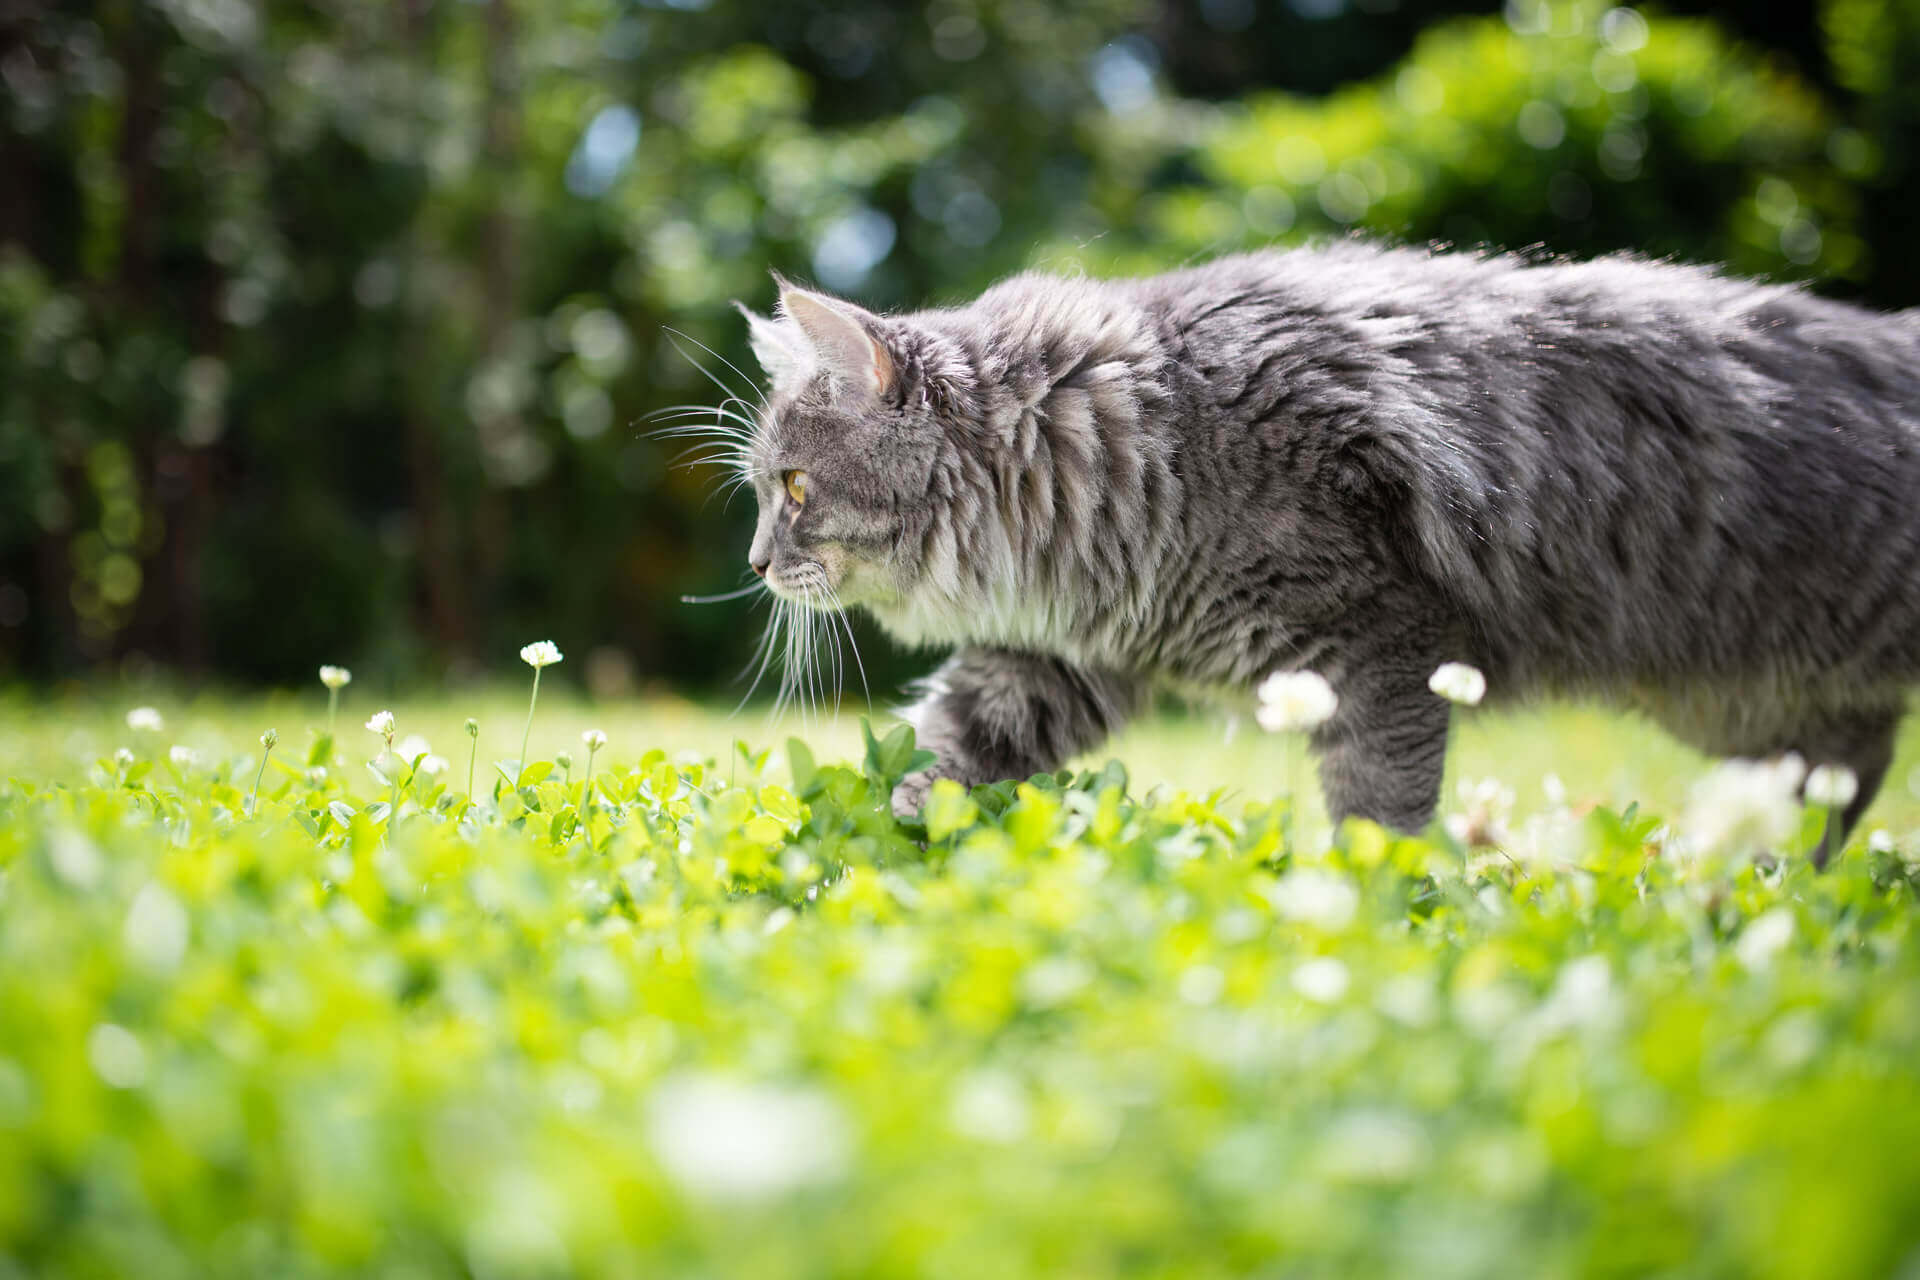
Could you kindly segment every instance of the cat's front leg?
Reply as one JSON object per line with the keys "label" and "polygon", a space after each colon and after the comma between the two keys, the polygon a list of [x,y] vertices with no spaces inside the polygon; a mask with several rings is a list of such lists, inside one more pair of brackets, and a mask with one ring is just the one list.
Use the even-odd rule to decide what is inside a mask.
{"label": "cat's front leg", "polygon": [[893,810],[903,817],[919,811],[934,780],[949,777],[969,786],[1058,769],[1069,757],[1098,745],[1139,708],[1143,682],[1119,673],[1082,667],[1051,656],[1016,650],[971,647],[960,650],[924,683],[924,695],[906,714],[916,728],[918,745],[937,756],[934,765],[905,779],[893,793]]}
{"label": "cat's front leg", "polygon": [[1418,833],[1431,821],[1437,808],[1445,763],[1450,705],[1427,686],[1434,662],[1402,660],[1356,665],[1352,675],[1335,686],[1340,700],[1335,715],[1312,734],[1328,811],[1336,822],[1348,817],[1366,818],[1408,833]]}

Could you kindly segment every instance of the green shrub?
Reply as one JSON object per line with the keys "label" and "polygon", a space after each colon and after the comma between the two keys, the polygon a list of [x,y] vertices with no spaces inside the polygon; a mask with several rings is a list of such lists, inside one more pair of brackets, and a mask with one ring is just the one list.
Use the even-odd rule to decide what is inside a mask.
{"label": "green shrub", "polygon": [[1120,175],[1103,206],[1118,234],[1087,252],[1135,270],[1162,269],[1174,248],[1201,253],[1361,229],[1415,242],[1583,253],[1619,249],[1721,263],[1747,273],[1859,279],[1867,269],[1850,178],[1863,172],[1865,139],[1840,125],[1819,93],[1786,69],[1733,44],[1710,22],[1653,17],[1602,3],[1513,4],[1510,17],[1454,21],[1425,32],[1403,64],[1378,79],[1345,87],[1322,100],[1261,93],[1215,111],[1173,113],[1158,134],[1181,153],[1192,180],[1136,203],[1129,190],[1141,164],[1165,164],[1164,155],[1136,138],[1113,144],[1111,168]]}

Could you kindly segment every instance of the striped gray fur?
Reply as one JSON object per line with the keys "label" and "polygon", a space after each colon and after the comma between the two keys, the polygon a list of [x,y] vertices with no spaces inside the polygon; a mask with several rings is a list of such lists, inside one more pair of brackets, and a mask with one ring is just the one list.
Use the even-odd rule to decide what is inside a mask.
{"label": "striped gray fur", "polygon": [[[1322,248],[1254,253],[1149,278],[1103,281],[1023,274],[960,306],[889,317],[787,286],[778,319],[752,316],[755,348],[773,383],[743,461],[761,505],[751,557],[777,592],[823,577],[905,644],[956,647],[911,714],[939,763],[905,783],[895,801],[910,809],[935,775],[972,783],[1046,770],[1102,741],[1159,686],[1242,697],[1273,670],[1312,669],[1333,682],[1340,710],[1313,736],[1331,809],[1417,830],[1434,814],[1450,712],[1426,681],[1444,660],[1480,666],[1495,700],[1550,695],[1605,698],[1640,708],[1685,740],[1720,755],[1799,754],[1852,767],[1863,783],[1844,825],[1857,820],[1885,773],[1907,689],[1920,669],[1920,322],[1690,267],[1619,257],[1579,262],[1433,253],[1348,241]],[[804,506],[782,495],[788,470],[808,473]]]}

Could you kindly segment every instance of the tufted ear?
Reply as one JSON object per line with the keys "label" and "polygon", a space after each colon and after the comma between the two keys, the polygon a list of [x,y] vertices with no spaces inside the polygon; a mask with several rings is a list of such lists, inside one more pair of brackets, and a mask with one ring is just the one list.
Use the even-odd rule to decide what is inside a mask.
{"label": "tufted ear", "polygon": [[754,312],[736,300],[734,305],[748,322],[752,352],[773,385],[780,386],[803,376],[816,364],[813,351],[804,334],[797,325],[785,320],[776,320]]}
{"label": "tufted ear", "polygon": [[898,374],[894,358],[878,336],[879,319],[851,303],[787,285],[780,296],[783,319],[796,325],[820,363],[838,381],[880,396],[892,392]]}

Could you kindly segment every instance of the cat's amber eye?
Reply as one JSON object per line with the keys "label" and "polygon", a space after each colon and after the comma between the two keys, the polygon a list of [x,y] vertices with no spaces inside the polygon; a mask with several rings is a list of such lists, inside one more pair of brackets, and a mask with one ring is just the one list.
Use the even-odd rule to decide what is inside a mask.
{"label": "cat's amber eye", "polygon": [[784,473],[784,483],[787,494],[796,505],[805,505],[807,491],[807,474],[800,470],[791,470]]}

